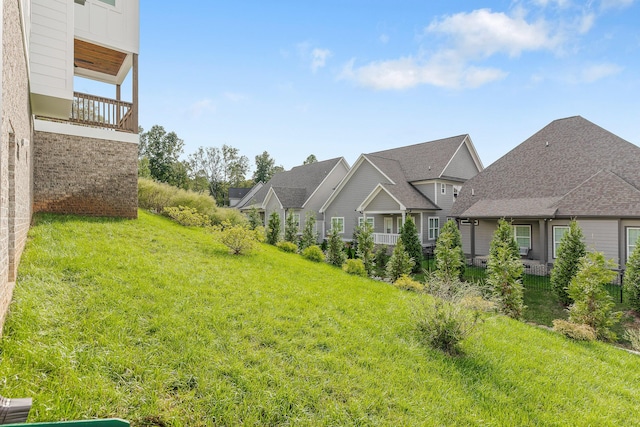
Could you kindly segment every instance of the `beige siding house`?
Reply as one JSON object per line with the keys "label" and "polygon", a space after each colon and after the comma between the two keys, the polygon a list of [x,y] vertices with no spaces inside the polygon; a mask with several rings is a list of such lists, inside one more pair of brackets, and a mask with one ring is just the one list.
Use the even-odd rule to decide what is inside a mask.
{"label": "beige siding house", "polygon": [[498,219],[504,218],[512,222],[516,239],[523,255],[542,264],[552,264],[555,259],[557,246],[571,219],[575,217],[582,229],[588,249],[600,251],[623,268],[640,235],[640,148],[583,118],[578,116],[555,120],[464,184],[451,212],[460,220],[464,251],[471,257],[488,255],[490,242]]}
{"label": "beige siding house", "polygon": [[361,155],[351,169],[320,210],[324,217],[324,226],[327,231],[334,223],[338,225],[345,240],[351,240],[356,227],[366,220],[374,227],[374,239],[377,244],[395,245],[401,228],[408,215],[412,217],[419,232],[422,244],[426,247],[435,245],[441,227],[449,216],[451,207],[463,183],[484,169],[468,134],[439,140]]}

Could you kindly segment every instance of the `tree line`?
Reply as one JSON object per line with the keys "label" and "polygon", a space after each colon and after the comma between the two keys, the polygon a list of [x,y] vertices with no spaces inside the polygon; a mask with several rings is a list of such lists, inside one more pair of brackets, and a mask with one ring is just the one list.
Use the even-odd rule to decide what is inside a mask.
{"label": "tree line", "polygon": [[[283,165],[276,165],[276,161],[266,150],[255,156],[254,171],[250,179],[248,177],[250,166],[248,157],[240,154],[238,149],[225,144],[220,147],[199,147],[195,152],[188,155],[186,160],[181,160],[184,150],[184,142],[174,131],[168,132],[161,125],[154,125],[147,131],[139,127],[140,140],[138,154],[138,176],[149,178],[184,189],[207,193],[213,197],[218,205],[228,205],[228,188],[248,188],[259,182],[268,182],[275,173],[284,171]],[[304,164],[314,163],[318,160],[312,153],[304,162]]]}

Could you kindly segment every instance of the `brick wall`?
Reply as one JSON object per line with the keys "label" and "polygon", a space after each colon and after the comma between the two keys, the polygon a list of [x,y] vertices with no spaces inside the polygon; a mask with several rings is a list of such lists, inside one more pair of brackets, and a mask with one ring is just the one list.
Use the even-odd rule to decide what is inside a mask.
{"label": "brick wall", "polygon": [[2,57],[1,80],[2,84],[0,138],[0,332],[11,300],[18,263],[26,242],[27,233],[31,219],[32,193],[32,173],[33,169],[32,140],[33,124],[30,110],[26,58],[20,24],[21,20],[18,0],[3,0],[2,5]]}
{"label": "brick wall", "polygon": [[47,132],[37,131],[34,134],[34,212],[71,213],[85,215],[137,218],[137,144]]}

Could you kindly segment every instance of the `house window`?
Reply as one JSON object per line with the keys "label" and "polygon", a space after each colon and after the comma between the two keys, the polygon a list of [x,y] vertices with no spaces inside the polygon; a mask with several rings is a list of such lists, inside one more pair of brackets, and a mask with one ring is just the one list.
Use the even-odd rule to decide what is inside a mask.
{"label": "house window", "polygon": [[442,183],[440,184],[441,194],[446,194],[446,184]]}
{"label": "house window", "polygon": [[393,233],[393,218],[391,217],[384,217],[384,233],[390,234]]}
{"label": "house window", "polygon": [[457,199],[459,193],[461,189],[461,186],[453,186],[453,198],[454,200]]}
{"label": "house window", "polygon": [[344,217],[332,217],[331,220],[332,229],[337,229],[339,233],[344,233]]}
{"label": "house window", "polygon": [[640,237],[640,228],[628,227],[627,230],[627,259],[629,258],[636,246]]}
{"label": "house window", "polygon": [[569,230],[569,226],[553,226],[553,259],[557,258],[557,253],[561,240],[565,233]]}
{"label": "house window", "polygon": [[116,1],[117,0],[98,0],[101,2],[115,7]]}
{"label": "house window", "polygon": [[438,238],[439,234],[439,217],[429,217],[428,220],[428,230],[429,240],[435,240]]}
{"label": "house window", "polygon": [[293,218],[293,222],[295,223],[297,229],[299,230],[300,228],[300,214],[298,213],[292,213]]}
{"label": "house window", "polygon": [[[375,227],[374,217],[367,217],[366,220],[366,222],[370,225],[373,230]],[[359,217],[358,220],[358,226],[362,226],[362,225],[364,222],[364,217]]]}
{"label": "house window", "polygon": [[531,249],[531,225],[514,225],[513,228],[514,234],[514,238],[516,241],[518,248],[523,247]]}

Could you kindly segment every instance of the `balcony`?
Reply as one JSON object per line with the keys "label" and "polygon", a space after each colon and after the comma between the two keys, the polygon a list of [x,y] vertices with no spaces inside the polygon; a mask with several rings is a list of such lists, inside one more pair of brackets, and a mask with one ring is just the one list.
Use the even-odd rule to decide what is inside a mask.
{"label": "balcony", "polygon": [[400,235],[399,234],[387,233],[373,233],[374,240],[374,244],[379,244],[386,245],[395,246]]}
{"label": "balcony", "polygon": [[133,133],[137,133],[137,126],[135,118],[137,115],[134,110],[135,106],[133,103],[86,94],[78,92],[74,92],[71,115],[69,122],[85,126],[104,128]]}

